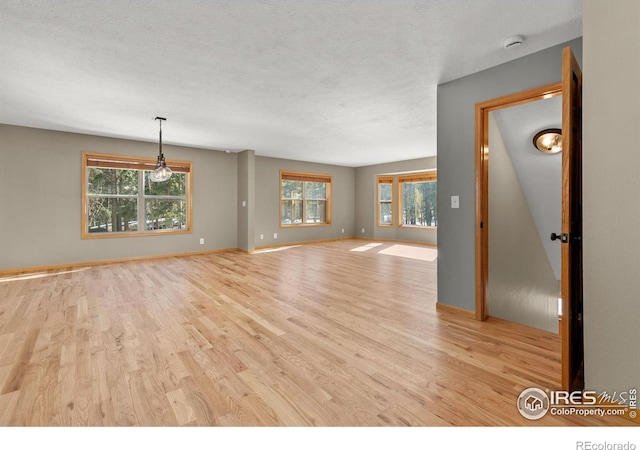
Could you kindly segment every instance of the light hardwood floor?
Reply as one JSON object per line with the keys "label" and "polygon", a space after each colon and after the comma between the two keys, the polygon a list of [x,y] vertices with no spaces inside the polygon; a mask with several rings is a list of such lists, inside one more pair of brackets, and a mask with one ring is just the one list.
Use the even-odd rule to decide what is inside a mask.
{"label": "light hardwood floor", "polygon": [[[422,251],[428,260],[435,256],[435,249],[385,243],[375,247],[363,240],[344,240],[252,254],[233,252],[122,263],[0,278],[0,425],[21,426],[341,426],[554,425],[633,425],[628,420],[548,416],[534,423],[521,417],[515,407],[517,395],[526,387],[559,389],[560,343],[556,335],[496,320],[480,323],[460,315],[436,311],[436,261],[413,259]],[[383,254],[379,251],[414,251],[413,258]]]}

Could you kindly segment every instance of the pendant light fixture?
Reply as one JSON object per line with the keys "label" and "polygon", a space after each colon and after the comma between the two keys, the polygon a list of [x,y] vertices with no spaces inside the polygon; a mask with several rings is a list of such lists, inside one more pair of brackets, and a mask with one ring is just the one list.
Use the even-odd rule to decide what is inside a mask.
{"label": "pendant light fixture", "polygon": [[166,121],[166,118],[159,117],[155,117],[155,120],[160,120],[159,137],[159,153],[155,169],[152,172],[150,176],[150,180],[154,182],[163,182],[168,180],[171,178],[172,172],[170,168],[166,164],[165,158],[162,152],[162,121]]}

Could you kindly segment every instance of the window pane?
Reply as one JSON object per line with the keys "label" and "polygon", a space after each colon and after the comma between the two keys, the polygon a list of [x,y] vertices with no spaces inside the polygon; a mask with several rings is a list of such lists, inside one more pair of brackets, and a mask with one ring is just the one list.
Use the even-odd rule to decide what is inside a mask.
{"label": "window pane", "polygon": [[302,181],[282,180],[281,197],[283,199],[302,199]]}
{"label": "window pane", "polygon": [[392,223],[392,204],[390,203],[380,203],[380,215],[379,213],[380,220],[380,224],[387,225],[393,224]]}
{"label": "window pane", "polygon": [[100,168],[90,167],[88,175],[88,194],[116,195],[137,195],[138,191],[138,171],[125,169]]}
{"label": "window pane", "polygon": [[146,230],[169,229],[186,229],[186,201],[182,200],[166,199],[159,199],[147,198],[145,202],[146,206]]}
{"label": "window pane", "polygon": [[423,201],[422,208],[424,212],[423,214],[424,222],[425,226],[437,226],[437,182],[424,182],[423,185]]}
{"label": "window pane", "polygon": [[437,199],[437,182],[406,182],[402,184],[402,225],[429,226],[437,226],[437,209],[436,205]]}
{"label": "window pane", "polygon": [[162,182],[154,182],[150,180],[151,171],[144,171],[145,180],[144,195],[173,196],[186,196],[186,173],[178,173],[174,172],[169,180]]}
{"label": "window pane", "polygon": [[298,224],[302,223],[302,200],[282,200],[282,215],[281,222],[283,225]]}
{"label": "window pane", "polygon": [[305,223],[326,223],[326,201],[322,200],[307,200],[306,203],[305,219]]}
{"label": "window pane", "polygon": [[307,200],[312,199],[322,199],[322,200],[326,199],[326,183],[320,182],[305,182],[305,197]]}
{"label": "window pane", "polygon": [[89,198],[88,207],[88,233],[138,231],[137,212],[137,198],[117,198],[101,197],[99,198]]}
{"label": "window pane", "polygon": [[281,200],[281,224],[291,224],[292,222],[292,214],[293,206],[292,208],[293,201],[291,200]]}
{"label": "window pane", "polygon": [[402,183],[402,221],[403,225],[416,225],[415,198],[415,183]]}
{"label": "window pane", "polygon": [[379,183],[379,200],[382,201],[392,201],[392,184],[385,183],[381,183],[380,185]]}

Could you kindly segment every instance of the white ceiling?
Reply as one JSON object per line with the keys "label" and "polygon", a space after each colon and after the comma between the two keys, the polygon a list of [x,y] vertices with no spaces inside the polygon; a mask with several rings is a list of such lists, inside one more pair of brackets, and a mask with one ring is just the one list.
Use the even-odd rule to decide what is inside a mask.
{"label": "white ceiling", "polygon": [[[164,143],[233,151],[254,149],[257,155],[357,166],[436,155],[436,85],[566,41],[582,35],[582,0],[109,0],[1,0],[0,5],[0,123],[157,142],[157,116],[168,117],[163,129]],[[515,49],[503,49],[503,39],[515,34],[525,35],[526,43]]]}

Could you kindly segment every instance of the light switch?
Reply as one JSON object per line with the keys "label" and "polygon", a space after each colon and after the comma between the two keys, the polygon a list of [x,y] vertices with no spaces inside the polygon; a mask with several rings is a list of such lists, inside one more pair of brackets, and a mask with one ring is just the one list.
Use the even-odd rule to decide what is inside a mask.
{"label": "light switch", "polygon": [[243,200],[242,203],[242,207],[246,207],[246,201]]}
{"label": "light switch", "polygon": [[451,196],[451,208],[459,208],[459,196],[455,195],[457,196]]}

